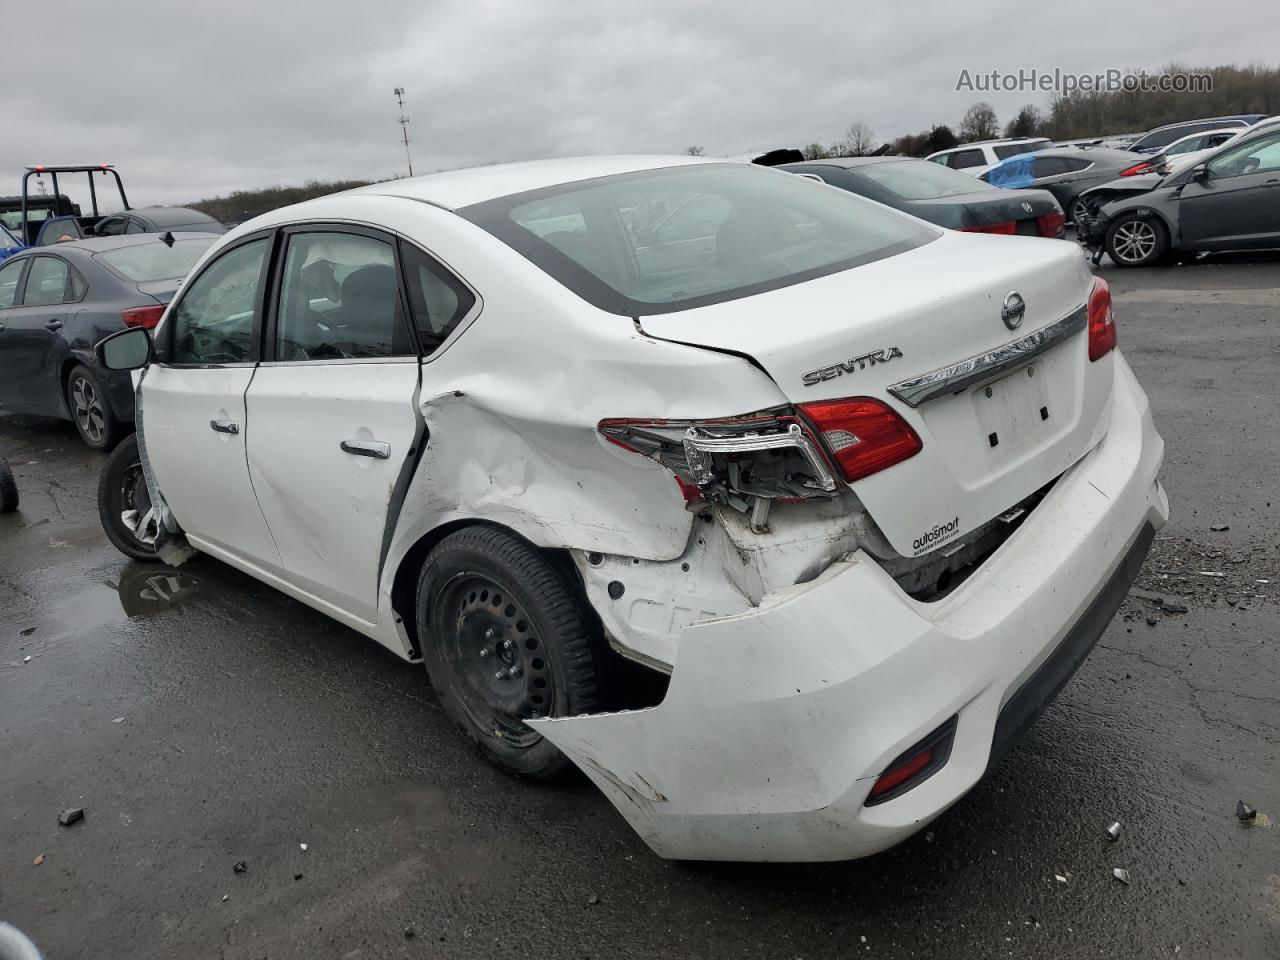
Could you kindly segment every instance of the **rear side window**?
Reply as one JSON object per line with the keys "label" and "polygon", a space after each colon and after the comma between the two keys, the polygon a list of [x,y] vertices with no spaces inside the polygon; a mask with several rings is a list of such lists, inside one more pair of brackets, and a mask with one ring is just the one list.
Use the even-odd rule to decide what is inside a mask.
{"label": "rear side window", "polygon": [[446,340],[457,326],[471,311],[476,301],[474,294],[445,268],[417,248],[405,245],[403,260],[411,309],[423,354],[431,354]]}
{"label": "rear side window", "polygon": [[953,169],[962,169],[986,164],[986,159],[983,151],[975,149],[958,151],[949,155],[949,166]]}
{"label": "rear side window", "polygon": [[1004,159],[1013,156],[1042,149],[1048,144],[1044,139],[996,146],[993,148],[997,158]]}
{"label": "rear side window", "polygon": [[27,280],[22,302],[26,306],[42,306],[64,303],[68,298],[68,286],[69,268],[67,262],[55,257],[42,256],[34,258]]}
{"label": "rear side window", "polygon": [[325,231],[291,235],[284,265],[276,339],[277,360],[364,359],[416,354],[401,311],[394,247],[390,242],[365,235]]}
{"label": "rear side window", "polygon": [[236,248],[215,260],[188,285],[171,313],[172,343],[171,362],[178,364],[223,364],[250,361],[254,355],[254,324],[263,265],[268,246],[268,239],[262,238]]}
{"label": "rear side window", "polygon": [[849,193],[827,190],[803,177],[744,164],[726,163],[670,167],[566,184],[485,202],[456,211],[499,238],[584,299],[609,312],[632,316],[671,312],[750,295],[879,260],[938,238],[937,230]]}

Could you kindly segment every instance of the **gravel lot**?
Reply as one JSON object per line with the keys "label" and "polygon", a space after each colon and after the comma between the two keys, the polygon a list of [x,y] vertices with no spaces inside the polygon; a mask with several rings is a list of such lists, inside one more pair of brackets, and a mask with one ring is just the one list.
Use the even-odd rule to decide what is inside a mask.
{"label": "gravel lot", "polygon": [[[1000,767],[925,834],[868,861],[820,866],[675,864],[655,858],[586,780],[553,787],[529,786],[494,772],[466,747],[437,708],[424,675],[358,635],[207,557],[172,571],[126,563],[107,542],[96,519],[96,482],[102,459],[81,447],[70,424],[0,417],[0,449],[17,471],[23,509],[0,520],[0,916],[26,929],[52,960],[77,957],[772,957],[1272,957],[1280,955],[1280,826],[1280,766],[1280,257],[1255,257],[1128,273],[1103,268],[1115,291],[1122,348],[1150,394],[1168,448],[1164,478],[1174,510],[1133,596],[1074,681]],[[1257,825],[1241,828],[1233,813],[1240,798],[1262,811]],[[62,828],[56,816],[67,807],[85,807],[84,821]],[[1113,845],[1102,834],[1117,819],[1124,831]],[[1129,887],[1111,878],[1115,866],[1129,870]]]}

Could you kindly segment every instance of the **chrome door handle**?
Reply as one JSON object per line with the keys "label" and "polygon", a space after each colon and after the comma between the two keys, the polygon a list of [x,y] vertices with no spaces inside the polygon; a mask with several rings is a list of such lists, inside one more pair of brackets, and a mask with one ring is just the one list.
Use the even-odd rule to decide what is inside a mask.
{"label": "chrome door handle", "polygon": [[232,420],[219,420],[215,419],[210,421],[210,427],[216,432],[231,434],[239,434],[239,427],[237,422]]}
{"label": "chrome door handle", "polygon": [[61,329],[63,325],[61,321],[57,319],[51,319],[44,324],[45,328],[51,332],[55,332]]}
{"label": "chrome door handle", "polygon": [[340,449],[348,454],[379,459],[389,459],[391,450],[390,443],[375,441],[343,440],[340,444]]}

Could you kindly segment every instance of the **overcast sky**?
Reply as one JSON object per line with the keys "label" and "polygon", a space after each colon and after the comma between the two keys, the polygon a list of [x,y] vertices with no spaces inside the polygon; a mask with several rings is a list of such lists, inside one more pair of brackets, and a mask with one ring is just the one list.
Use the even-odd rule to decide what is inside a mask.
{"label": "overcast sky", "polygon": [[886,139],[944,122],[956,125],[970,102],[987,98],[1004,123],[1024,101],[1047,105],[1045,93],[981,95],[954,90],[961,70],[1061,69],[1081,73],[1169,64],[1277,63],[1280,4],[1258,0],[1164,0],[1162,4],[937,2],[698,2],[694,0],[421,0],[411,3],[364,0],[152,2],[45,0],[24,19],[26,33],[6,40],[0,94],[0,193],[17,193],[24,163],[113,162],[123,171],[133,204],[195,200],[246,188],[316,179],[383,178],[406,171],[392,88],[405,87],[415,173],[484,162],[587,153],[678,152],[695,143],[714,156],[835,139],[857,119]]}

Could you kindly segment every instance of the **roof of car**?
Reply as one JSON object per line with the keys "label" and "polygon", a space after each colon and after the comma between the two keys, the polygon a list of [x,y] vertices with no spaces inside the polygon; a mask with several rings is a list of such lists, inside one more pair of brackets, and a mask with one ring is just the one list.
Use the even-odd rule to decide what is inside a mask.
{"label": "roof of car", "polygon": [[378,183],[348,191],[346,195],[367,194],[401,197],[423,201],[448,209],[456,209],[500,197],[556,185],[645,170],[718,161],[713,159],[684,156],[639,155],[559,158],[473,167]]}
{"label": "roof of car", "polygon": [[[160,242],[164,234],[153,233],[151,234],[130,234],[100,237],[93,237],[27,248],[24,253],[54,252],[59,253],[69,252],[88,255],[131,246]],[[214,234],[199,232],[176,232],[172,234],[175,239],[215,237]]]}
{"label": "roof of car", "polygon": [[1016,138],[1000,138],[988,140],[967,142],[959,144],[954,147],[936,151],[930,156],[976,147],[1002,145],[1027,142],[1052,142],[1046,137],[1018,137]]}
{"label": "roof of car", "polygon": [[1243,121],[1250,124],[1264,118],[1266,114],[1240,114],[1219,116],[1173,122],[1155,127],[1148,131],[1150,133],[1188,125],[1222,121]]}
{"label": "roof of car", "polygon": [[886,162],[905,161],[914,160],[919,158],[906,157],[893,155],[883,155],[871,157],[846,157],[826,158],[804,161],[800,163],[780,165],[783,169],[798,166],[824,165],[848,169]]}
{"label": "roof of car", "polygon": [[131,208],[127,213],[144,217],[159,226],[165,226],[191,223],[205,220],[216,223],[214,218],[203,212],[193,208],[169,206],[151,206],[139,208]]}
{"label": "roof of car", "polygon": [[1020,155],[1038,157],[1071,157],[1096,160],[1111,160],[1117,162],[1134,162],[1136,155],[1127,150],[1102,147],[1053,147]]}

